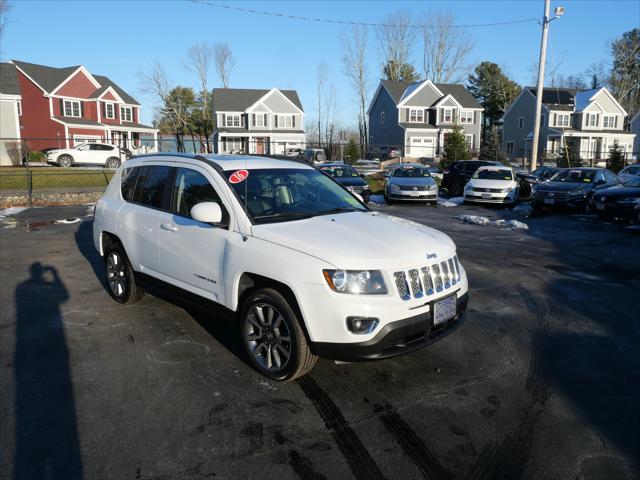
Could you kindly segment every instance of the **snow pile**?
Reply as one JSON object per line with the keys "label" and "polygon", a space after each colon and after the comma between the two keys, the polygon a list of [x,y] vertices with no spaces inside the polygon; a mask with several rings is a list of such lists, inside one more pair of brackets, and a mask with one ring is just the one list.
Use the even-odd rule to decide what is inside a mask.
{"label": "snow pile", "polygon": [[439,198],[437,203],[441,206],[446,207],[455,207],[461,205],[464,201],[464,197],[452,197],[454,198],[445,199]]}
{"label": "snow pile", "polygon": [[506,220],[502,219],[496,220],[490,220],[488,217],[471,215],[460,215],[456,217],[456,218],[466,223],[484,226],[496,226],[503,227],[511,229],[521,229],[525,230],[529,228],[527,224],[523,222],[516,220]]}
{"label": "snow pile", "polygon": [[383,195],[379,195],[375,194],[377,195],[371,195],[368,202],[378,204],[384,204],[385,202],[384,197]]}
{"label": "snow pile", "polygon": [[57,220],[53,223],[58,224],[71,224],[76,223],[82,221],[78,218],[66,218],[68,219]]}
{"label": "snow pile", "polygon": [[30,207],[8,207],[10,208],[0,209],[0,221],[4,221],[7,217],[16,215],[28,209]]}

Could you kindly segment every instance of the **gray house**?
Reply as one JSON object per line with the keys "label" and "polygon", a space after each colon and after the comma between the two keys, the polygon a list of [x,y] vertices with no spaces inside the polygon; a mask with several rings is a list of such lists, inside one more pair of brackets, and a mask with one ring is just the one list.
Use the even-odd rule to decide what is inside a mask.
{"label": "gray house", "polygon": [[[559,156],[563,148],[568,145],[580,152],[580,158],[597,160],[606,158],[610,147],[616,142],[622,147],[630,158],[635,134],[624,131],[626,112],[606,88],[601,88],[580,91],[566,88],[547,88],[543,89],[539,149],[541,153],[551,157]],[[536,87],[525,87],[508,108],[502,118],[503,124],[503,151],[512,159],[530,158],[535,113]]]}
{"label": "gray house", "polygon": [[304,129],[304,112],[296,90],[281,90],[274,88],[270,90],[217,88],[213,90],[213,110],[216,126],[212,135],[215,153],[280,154],[284,154],[287,148],[306,148],[306,135]]}
{"label": "gray house", "polygon": [[382,80],[375,93],[368,110],[369,121],[370,145],[373,149],[384,146],[399,148],[403,150],[404,156],[418,158],[423,157],[432,159],[441,153],[446,135],[451,132],[454,126],[459,125],[464,131],[467,142],[471,150],[478,150],[480,146],[480,137],[483,108],[462,84],[435,84],[429,80],[414,83]]}

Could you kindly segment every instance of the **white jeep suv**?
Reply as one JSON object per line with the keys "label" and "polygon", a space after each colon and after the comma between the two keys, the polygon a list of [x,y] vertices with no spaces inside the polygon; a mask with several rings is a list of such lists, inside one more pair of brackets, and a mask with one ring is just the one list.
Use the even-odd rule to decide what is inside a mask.
{"label": "white jeep suv", "polygon": [[155,154],[133,158],[117,171],[95,209],[94,243],[105,261],[106,278],[112,298],[121,303],[133,302],[142,296],[141,282],[153,278],[218,303],[235,312],[248,357],[255,368],[270,379],[290,380],[310,371],[318,356],[343,361],[371,360],[390,357],[416,350],[445,336],[461,324],[468,299],[468,282],[452,241],[447,235],[422,225],[369,210],[356,196],[316,169],[299,162],[252,157],[210,155]]}

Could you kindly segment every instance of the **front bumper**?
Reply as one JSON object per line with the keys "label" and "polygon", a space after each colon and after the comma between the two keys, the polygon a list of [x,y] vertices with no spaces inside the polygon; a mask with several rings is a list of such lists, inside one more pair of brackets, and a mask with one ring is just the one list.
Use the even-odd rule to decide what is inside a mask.
{"label": "front bumper", "polygon": [[429,201],[437,201],[438,197],[438,193],[437,189],[433,190],[420,190],[416,191],[410,190],[406,191],[400,190],[389,190],[387,195],[389,199],[396,200],[401,200],[414,201],[418,200]]}
{"label": "front bumper", "polygon": [[[545,208],[550,209],[560,209],[564,208],[573,209],[580,209],[586,207],[587,200],[585,196],[573,197],[568,197],[560,199],[558,198],[542,198],[531,196],[529,201],[532,206],[539,209]],[[552,203],[548,202],[552,199]]]}
{"label": "front bumper", "polygon": [[482,193],[474,192],[464,192],[464,200],[467,202],[482,203],[505,204],[514,203],[516,194],[512,192],[506,193],[491,193],[485,194],[484,198]]}
{"label": "front bumper", "polygon": [[343,343],[311,342],[311,352],[321,357],[333,360],[350,362],[383,359],[406,354],[423,348],[447,336],[462,325],[468,302],[468,291],[456,300],[457,315],[450,320],[435,327],[433,325],[433,307],[427,312],[411,317],[388,323],[371,340],[355,343]]}

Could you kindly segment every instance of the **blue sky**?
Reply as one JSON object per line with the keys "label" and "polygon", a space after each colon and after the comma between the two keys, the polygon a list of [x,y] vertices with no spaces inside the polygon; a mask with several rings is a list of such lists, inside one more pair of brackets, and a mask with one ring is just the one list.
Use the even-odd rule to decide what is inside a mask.
{"label": "blue sky", "polygon": [[[152,119],[155,101],[141,93],[137,74],[158,61],[165,67],[172,83],[196,87],[196,78],[184,68],[182,61],[188,48],[195,43],[224,41],[230,45],[237,62],[231,77],[231,86],[241,88],[290,88],[298,90],[309,121],[315,116],[315,82],[317,65],[324,60],[330,67],[330,82],[336,84],[339,120],[346,125],[355,124],[356,105],[348,81],[342,72],[340,35],[347,27],[334,24],[310,22],[242,13],[184,1],[42,1],[10,0],[12,7],[0,49],[2,60],[14,59],[54,66],[85,65],[91,72],[109,76],[143,104],[143,120],[148,123]],[[607,43],[630,29],[640,26],[640,1],[552,0],[552,9],[559,4],[566,7],[566,15],[551,24],[548,61],[552,64],[562,60],[558,71],[565,75],[581,73],[593,63],[609,60]],[[408,10],[418,20],[426,9],[446,9],[454,13],[458,24],[470,24],[496,22],[542,16],[543,1],[379,1],[304,1],[210,2],[287,14],[367,22],[381,22],[387,14],[398,9]],[[522,84],[531,84],[531,65],[538,59],[540,32],[537,22],[468,29],[478,42],[469,59],[471,65],[487,60],[500,64],[512,78]],[[380,61],[374,31],[369,29],[369,62],[372,94],[380,76]],[[420,46],[416,45],[415,65],[421,73]],[[211,71],[211,85],[218,86],[218,78]]]}

